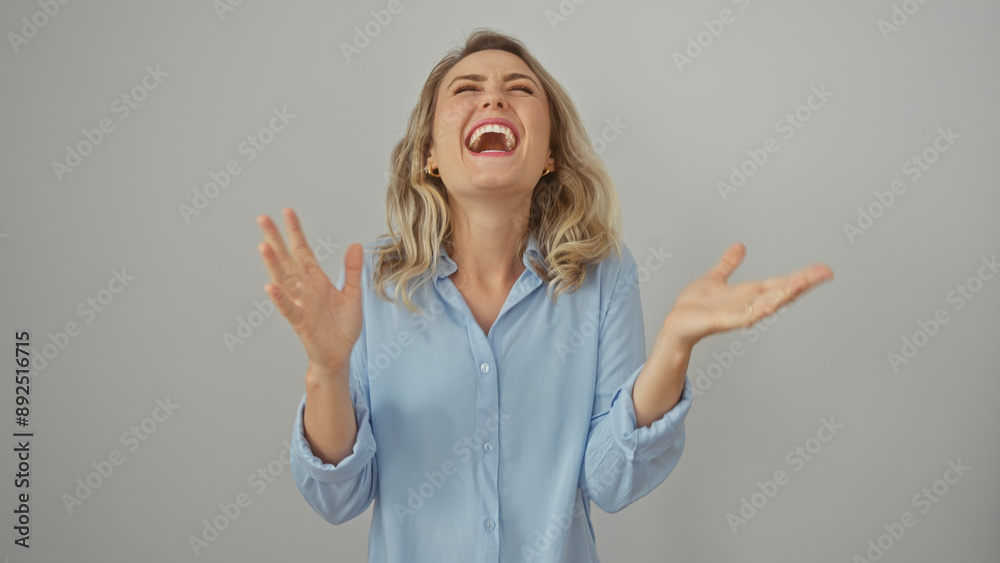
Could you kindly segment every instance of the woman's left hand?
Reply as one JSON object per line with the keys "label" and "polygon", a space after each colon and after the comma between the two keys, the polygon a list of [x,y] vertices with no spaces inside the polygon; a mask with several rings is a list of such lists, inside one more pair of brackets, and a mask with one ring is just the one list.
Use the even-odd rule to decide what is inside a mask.
{"label": "woman's left hand", "polygon": [[749,326],[792,301],[808,290],[833,277],[833,271],[824,263],[817,263],[784,276],[730,285],[727,279],[742,261],[746,251],[745,246],[738,242],[730,247],[715,266],[680,292],[672,309],[665,320],[660,334],[689,350],[701,339],[709,335]]}

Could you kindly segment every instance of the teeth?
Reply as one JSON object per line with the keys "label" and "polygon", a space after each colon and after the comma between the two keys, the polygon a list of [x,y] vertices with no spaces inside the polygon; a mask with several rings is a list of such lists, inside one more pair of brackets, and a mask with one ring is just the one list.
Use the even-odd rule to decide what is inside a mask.
{"label": "teeth", "polygon": [[491,132],[496,133],[502,133],[505,137],[506,147],[507,151],[513,150],[516,143],[516,139],[511,129],[505,126],[497,124],[487,124],[476,129],[470,138],[469,145],[470,149],[475,150],[483,134]]}

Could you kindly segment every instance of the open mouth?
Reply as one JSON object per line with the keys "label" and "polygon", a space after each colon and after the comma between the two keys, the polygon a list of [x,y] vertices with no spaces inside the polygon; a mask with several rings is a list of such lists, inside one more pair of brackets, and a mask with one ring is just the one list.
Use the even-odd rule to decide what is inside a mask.
{"label": "open mouth", "polygon": [[516,150],[518,144],[518,140],[512,129],[504,125],[494,123],[480,126],[473,131],[466,144],[467,148],[474,153],[480,154],[493,153],[508,153]]}

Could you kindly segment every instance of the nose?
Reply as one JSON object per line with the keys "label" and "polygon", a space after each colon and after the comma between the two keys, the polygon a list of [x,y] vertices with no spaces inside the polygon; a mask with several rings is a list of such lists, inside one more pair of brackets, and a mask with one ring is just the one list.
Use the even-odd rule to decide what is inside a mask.
{"label": "nose", "polygon": [[500,109],[504,109],[505,105],[503,93],[500,91],[489,91],[484,94],[483,108],[485,109],[493,106]]}

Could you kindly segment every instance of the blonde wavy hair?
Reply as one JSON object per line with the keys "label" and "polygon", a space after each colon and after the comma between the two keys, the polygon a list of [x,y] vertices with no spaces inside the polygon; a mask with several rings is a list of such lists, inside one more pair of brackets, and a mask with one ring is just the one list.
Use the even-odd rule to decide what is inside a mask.
{"label": "blonde wavy hair", "polygon": [[533,191],[527,229],[519,240],[517,255],[522,257],[531,236],[535,237],[543,262],[531,261],[533,270],[547,283],[549,296],[555,304],[563,292],[573,293],[583,284],[588,266],[599,262],[614,252],[621,257],[621,209],[613,180],[594,149],[570,96],[516,38],[488,29],[477,29],[467,39],[464,45],[449,51],[431,71],[410,116],[406,133],[392,150],[386,213],[389,232],[380,236],[391,240],[375,248],[377,258],[373,276],[376,294],[385,301],[390,301],[388,285],[395,285],[392,299],[414,313],[418,311],[412,300],[415,290],[431,279],[436,268],[440,246],[452,254],[452,229],[449,213],[447,190],[440,178],[425,174],[424,167],[432,141],[432,128],[438,88],[445,75],[463,58],[476,52],[495,49],[511,53],[521,58],[539,79],[548,97],[551,127],[550,138],[555,171],[541,177]]}

